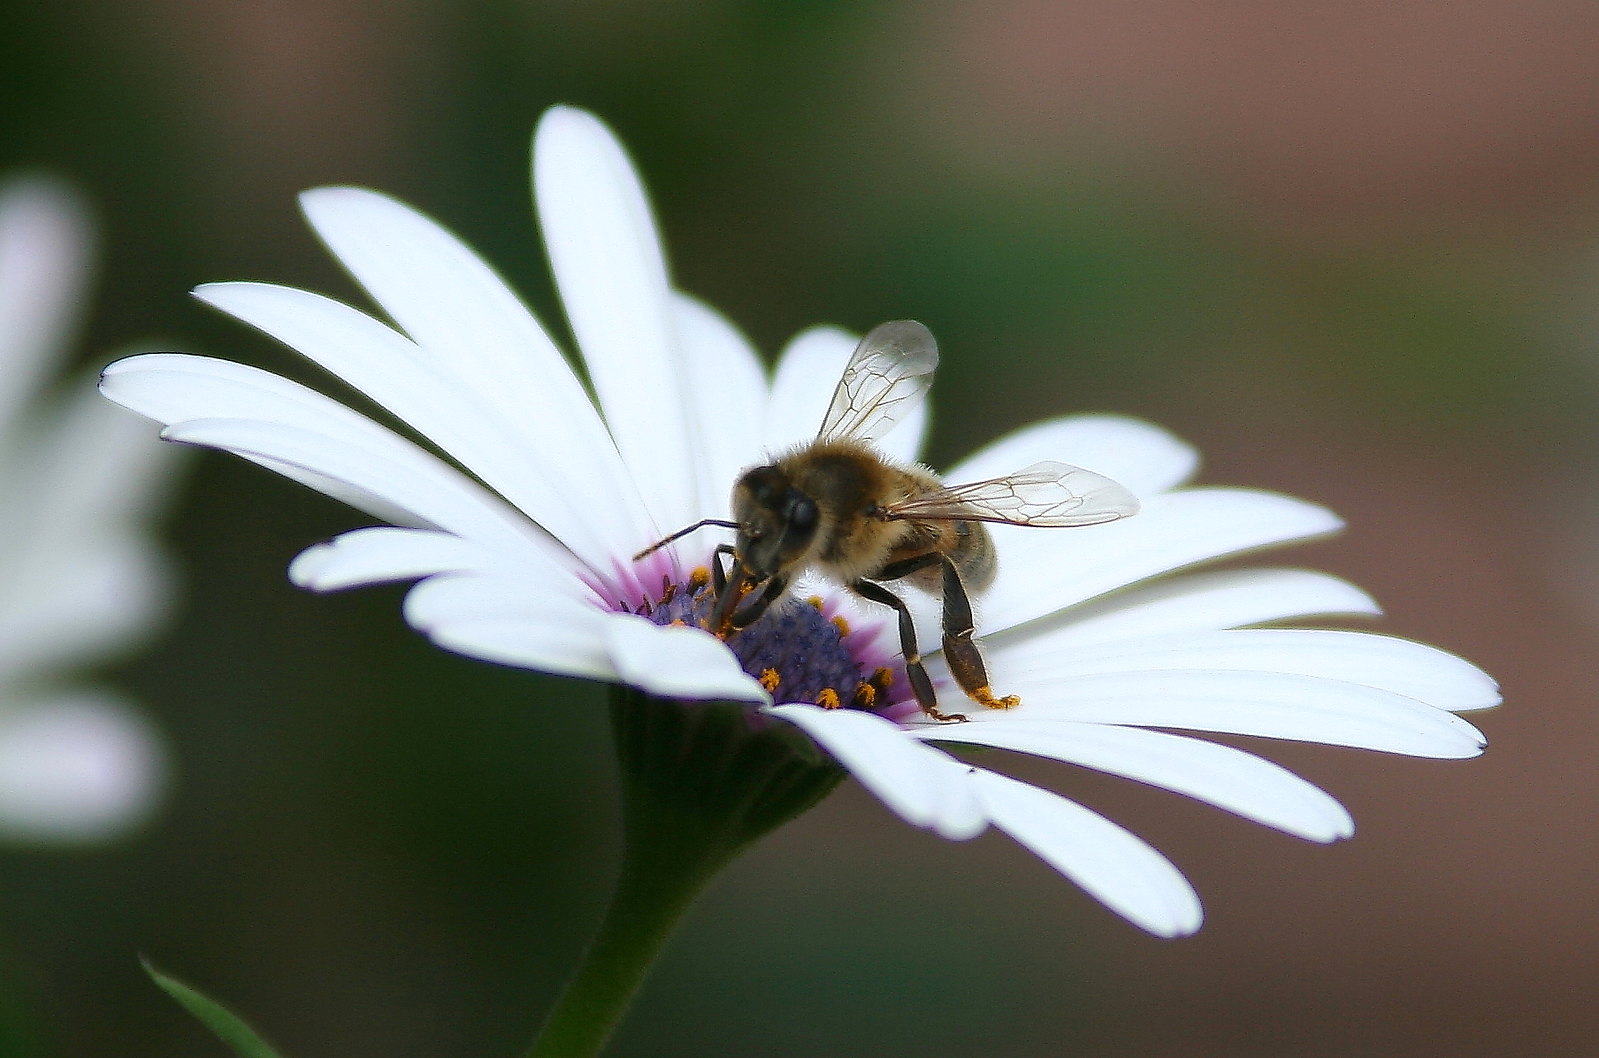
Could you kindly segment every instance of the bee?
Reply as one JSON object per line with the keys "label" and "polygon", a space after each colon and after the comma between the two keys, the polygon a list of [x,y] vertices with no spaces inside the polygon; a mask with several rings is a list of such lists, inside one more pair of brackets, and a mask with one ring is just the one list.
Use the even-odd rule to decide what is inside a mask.
{"label": "bee", "polygon": [[716,600],[707,627],[723,638],[754,623],[785,594],[795,574],[813,568],[863,598],[895,611],[907,678],[920,708],[935,721],[965,721],[965,714],[942,712],[921,656],[911,610],[885,583],[907,582],[942,599],[943,655],[957,684],[976,704],[1004,710],[1019,705],[1019,697],[994,695],[975,637],[972,597],[991,586],[998,566],[995,545],[983,522],[1042,527],[1085,526],[1134,515],[1140,504],[1131,492],[1108,478],[1064,463],[1041,461],[1007,476],[950,486],[925,467],[901,465],[873,446],[927,390],[938,361],[936,342],[925,326],[913,321],[892,321],[872,329],[857,345],[838,383],[815,439],[741,474],[731,491],[732,520],[704,519],[640,551],[635,560],[705,525],[735,529],[735,542],[717,546],[710,568]]}

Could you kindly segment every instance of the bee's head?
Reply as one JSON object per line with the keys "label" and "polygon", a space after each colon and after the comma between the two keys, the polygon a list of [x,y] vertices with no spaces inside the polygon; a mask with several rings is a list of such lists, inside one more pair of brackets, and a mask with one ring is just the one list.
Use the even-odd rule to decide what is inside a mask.
{"label": "bee's head", "polygon": [[816,534],[819,514],[815,501],[792,484],[787,476],[775,465],[755,467],[743,474],[735,484],[731,508],[738,524],[735,545],[738,560],[756,582],[763,581],[799,562],[808,550]]}

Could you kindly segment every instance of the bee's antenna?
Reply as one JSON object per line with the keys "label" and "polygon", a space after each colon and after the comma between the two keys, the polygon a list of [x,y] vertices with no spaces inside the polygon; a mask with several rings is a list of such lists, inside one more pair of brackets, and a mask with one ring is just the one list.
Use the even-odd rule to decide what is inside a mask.
{"label": "bee's antenna", "polygon": [[664,538],[650,545],[633,556],[632,560],[636,562],[668,544],[699,529],[709,526],[717,526],[727,528],[738,528],[738,522],[719,519],[703,519],[671,534]]}

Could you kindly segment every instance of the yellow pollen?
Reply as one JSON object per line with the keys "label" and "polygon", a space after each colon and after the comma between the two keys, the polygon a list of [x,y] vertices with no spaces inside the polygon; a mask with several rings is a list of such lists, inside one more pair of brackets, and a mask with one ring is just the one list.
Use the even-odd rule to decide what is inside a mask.
{"label": "yellow pollen", "polygon": [[846,637],[850,634],[850,627],[848,621],[841,615],[837,615],[832,618],[832,623],[837,629],[841,638]]}
{"label": "yellow pollen", "polygon": [[863,682],[857,687],[853,699],[853,705],[862,709],[871,709],[875,706],[878,690],[872,684]]}
{"label": "yellow pollen", "polygon": [[757,680],[768,693],[775,693],[780,683],[780,676],[776,669],[771,668],[763,669]]}
{"label": "yellow pollen", "polygon": [[694,569],[690,575],[688,585],[691,592],[696,592],[703,588],[711,582],[711,574],[707,567],[702,566]]}
{"label": "yellow pollen", "polygon": [[813,595],[804,600],[816,610],[821,611],[823,607],[823,599],[819,596]]}
{"label": "yellow pollen", "polygon": [[887,667],[880,667],[874,673],[871,679],[871,683],[885,689],[893,683],[894,675],[891,669]]}
{"label": "yellow pollen", "polygon": [[840,708],[842,704],[836,691],[831,688],[825,688],[817,695],[816,704],[826,709],[836,709]]}
{"label": "yellow pollen", "polygon": [[971,692],[970,696],[979,703],[991,709],[1007,710],[1014,709],[1022,703],[1018,695],[1009,695],[1002,698],[994,696],[990,686],[984,685]]}

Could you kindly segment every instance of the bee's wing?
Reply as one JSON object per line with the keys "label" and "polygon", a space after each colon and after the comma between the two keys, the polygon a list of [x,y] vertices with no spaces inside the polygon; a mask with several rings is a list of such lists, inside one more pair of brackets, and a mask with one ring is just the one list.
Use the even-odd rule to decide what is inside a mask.
{"label": "bee's wing", "polygon": [[846,439],[871,441],[883,436],[928,388],[938,361],[936,342],[927,328],[915,321],[893,321],[876,326],[861,339],[843,373],[817,435],[819,441]]}
{"label": "bee's wing", "polygon": [[959,519],[1045,527],[1063,527],[1089,525],[1116,520],[1136,513],[1140,506],[1137,497],[1115,481],[1087,470],[1059,462],[1044,461],[1004,477],[945,487],[887,507],[883,514],[893,519]]}

